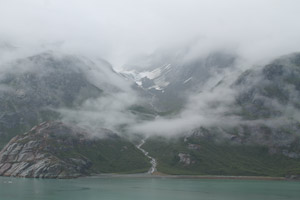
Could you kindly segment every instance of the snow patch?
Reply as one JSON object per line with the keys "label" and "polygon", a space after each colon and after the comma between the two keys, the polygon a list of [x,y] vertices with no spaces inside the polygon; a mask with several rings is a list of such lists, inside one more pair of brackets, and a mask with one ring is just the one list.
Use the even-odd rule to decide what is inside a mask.
{"label": "snow patch", "polygon": [[155,69],[153,71],[149,71],[141,72],[140,75],[142,78],[146,77],[152,80],[160,76],[161,74],[161,69],[159,68]]}
{"label": "snow patch", "polygon": [[161,76],[164,75],[165,75],[171,71],[172,66],[171,64],[167,64],[150,71],[148,71],[138,72],[134,70],[124,71],[121,72],[129,78],[135,81],[137,85],[142,86],[142,82],[141,79],[146,77],[147,78],[153,81],[155,85],[152,86],[147,89],[150,89],[163,90],[163,88],[169,85],[169,82],[165,81],[165,76]]}
{"label": "snow patch", "polygon": [[192,77],[191,77],[187,79],[183,82],[185,84],[191,80],[192,80]]}

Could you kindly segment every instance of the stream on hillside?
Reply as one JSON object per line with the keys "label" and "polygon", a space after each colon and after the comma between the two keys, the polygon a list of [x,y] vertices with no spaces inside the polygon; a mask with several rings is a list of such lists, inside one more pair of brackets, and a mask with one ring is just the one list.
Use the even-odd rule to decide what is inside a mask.
{"label": "stream on hillside", "polygon": [[144,155],[150,159],[151,167],[148,171],[147,173],[152,174],[156,171],[157,171],[156,167],[157,165],[156,159],[148,155],[150,154],[142,148],[142,146],[145,142],[145,140],[141,140],[141,142],[137,145],[136,146],[139,150],[143,152]]}

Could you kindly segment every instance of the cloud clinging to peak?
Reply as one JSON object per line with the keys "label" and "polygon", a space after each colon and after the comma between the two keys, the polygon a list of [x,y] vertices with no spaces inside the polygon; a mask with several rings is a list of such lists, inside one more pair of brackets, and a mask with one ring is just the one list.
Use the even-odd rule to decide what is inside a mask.
{"label": "cloud clinging to peak", "polygon": [[107,59],[116,66],[124,64],[130,57],[143,53],[150,53],[161,47],[173,47],[192,41],[196,38],[202,42],[207,42],[213,46],[229,46],[233,48],[249,60],[258,61],[267,57],[272,57],[299,50],[300,36],[300,26],[298,22],[300,15],[298,11],[300,4],[297,0],[282,1],[278,0],[267,0],[263,1],[253,0],[249,1],[227,0],[223,1],[215,0],[205,0],[201,1],[193,0],[114,0],[108,1],[98,0],[30,0],[24,1],[20,0],[0,1],[0,40],[9,42],[21,48],[36,48],[42,45],[53,48],[60,48],[72,52],[82,52],[95,55]]}

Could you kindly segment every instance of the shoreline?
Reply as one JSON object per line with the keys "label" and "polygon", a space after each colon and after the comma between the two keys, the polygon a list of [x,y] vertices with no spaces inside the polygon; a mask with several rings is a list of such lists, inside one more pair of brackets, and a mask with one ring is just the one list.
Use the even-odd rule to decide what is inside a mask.
{"label": "shoreline", "polygon": [[285,181],[289,181],[294,180],[292,181],[297,181],[297,179],[290,179],[283,177],[277,177],[257,176],[232,176],[212,175],[173,175],[161,174],[157,175],[145,174],[99,174],[90,176],[82,177],[79,178],[162,178],[181,179],[207,179],[226,180],[268,180]]}
{"label": "shoreline", "polygon": [[[37,178],[38,179],[56,179],[60,180],[73,179],[87,179],[108,178],[149,178],[170,179],[197,179],[216,180],[252,180],[273,181],[300,181],[300,179],[296,179],[283,177],[279,177],[257,176],[246,176],[214,175],[179,175],[157,174],[141,173],[135,174],[124,174],[108,173],[105,173],[101,174],[96,174],[85,176],[74,177],[66,178],[60,179],[62,178]],[[35,178],[29,177],[20,177],[4,176],[0,176],[0,177],[13,178],[22,178],[35,179]]]}

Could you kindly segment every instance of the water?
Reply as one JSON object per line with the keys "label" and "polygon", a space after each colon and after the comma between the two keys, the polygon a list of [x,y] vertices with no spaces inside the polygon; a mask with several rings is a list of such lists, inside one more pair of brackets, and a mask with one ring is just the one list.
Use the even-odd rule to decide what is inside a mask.
{"label": "water", "polygon": [[150,154],[141,147],[145,142],[145,140],[141,140],[141,143],[137,145],[136,144],[137,149],[139,149],[144,155],[150,159],[151,167],[148,171],[149,174],[152,174],[158,170],[156,168],[157,164],[156,159],[148,155]]}
{"label": "water", "polygon": [[292,200],[300,200],[300,182],[292,181],[267,181],[245,180],[215,180],[193,179],[150,178],[109,177],[95,178],[84,178],[65,180],[33,179],[0,177],[0,200],[65,200],[69,199],[74,200],[283,200],[287,199]]}

